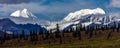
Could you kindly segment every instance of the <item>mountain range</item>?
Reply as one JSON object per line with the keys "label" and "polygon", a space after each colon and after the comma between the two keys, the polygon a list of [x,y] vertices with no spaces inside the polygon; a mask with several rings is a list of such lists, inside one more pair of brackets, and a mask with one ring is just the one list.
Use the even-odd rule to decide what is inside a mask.
{"label": "mountain range", "polygon": [[85,27],[89,26],[100,25],[101,26],[108,25],[112,26],[114,23],[115,21],[117,25],[118,24],[120,20],[118,17],[114,16],[106,15],[105,11],[104,10],[100,8],[95,8],[97,9],[82,9],[78,11],[70,13],[62,20],[58,22],[52,22],[46,27],[48,30],[57,28],[56,27],[56,24],[59,24],[60,28],[59,26],[60,30],[67,30],[71,28],[75,28],[73,27],[77,25],[80,24]]}
{"label": "mountain range", "polygon": [[17,33],[21,34],[22,29],[23,30],[27,33],[25,34],[28,34],[30,30],[35,30],[39,31],[40,29],[44,29],[44,28],[37,24],[17,24],[13,22],[13,21],[8,18],[3,18],[5,19],[0,19],[0,30],[7,31],[5,32]]}
{"label": "mountain range", "polygon": [[[104,10],[100,8],[95,8],[97,9],[81,9],[81,10],[69,13],[63,20],[55,22],[45,21],[46,20],[41,20],[32,13],[26,9],[20,10],[14,11],[16,12],[11,13],[10,18],[6,18],[0,19],[0,30],[3,30],[9,32],[13,32],[11,33],[15,32],[19,32],[20,34],[21,30],[25,30],[27,34],[30,30],[48,29],[46,30],[55,29],[56,29],[56,24],[59,24],[59,29],[62,30],[67,30],[71,28],[75,28],[73,27],[79,24],[80,24],[85,27],[93,25],[102,25],[100,26],[108,25],[112,26],[114,23],[115,21],[117,26],[120,20],[117,16],[113,16],[107,15],[106,14]],[[40,25],[42,24],[42,27]],[[41,23],[45,23],[43,24]]]}

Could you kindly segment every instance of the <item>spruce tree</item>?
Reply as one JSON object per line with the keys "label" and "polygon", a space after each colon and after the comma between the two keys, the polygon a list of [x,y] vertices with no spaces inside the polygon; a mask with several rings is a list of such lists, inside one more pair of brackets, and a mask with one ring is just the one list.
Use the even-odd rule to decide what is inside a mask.
{"label": "spruce tree", "polygon": [[38,38],[37,29],[35,32],[35,39],[37,42]]}
{"label": "spruce tree", "polygon": [[119,27],[118,28],[117,26],[116,31],[119,32]]}
{"label": "spruce tree", "polygon": [[59,28],[59,24],[56,24],[56,28],[55,37],[58,38],[59,38],[60,35],[58,34],[60,33]]}
{"label": "spruce tree", "polygon": [[33,36],[32,31],[30,31],[30,32],[30,38],[31,42],[33,39],[32,35]]}
{"label": "spruce tree", "polygon": [[73,35],[74,37],[78,37],[78,27],[76,25],[76,30],[74,30]]}
{"label": "spruce tree", "polygon": [[33,29],[33,31],[32,34],[33,32],[32,36],[32,40],[35,41],[36,36],[35,35],[35,31]]}
{"label": "spruce tree", "polygon": [[116,31],[119,32],[119,22],[117,28],[116,26]]}
{"label": "spruce tree", "polygon": [[60,44],[62,44],[62,37],[60,35]]}
{"label": "spruce tree", "polygon": [[43,34],[43,30],[42,27],[39,31],[39,35]]}
{"label": "spruce tree", "polygon": [[22,39],[26,40],[25,39],[25,32],[26,31],[22,30],[22,36],[21,34]]}
{"label": "spruce tree", "polygon": [[81,39],[81,31],[78,31],[78,35],[80,37],[78,37],[80,41]]}
{"label": "spruce tree", "polygon": [[109,32],[107,38],[107,40],[109,40],[111,36],[111,33],[113,32]]}
{"label": "spruce tree", "polygon": [[7,37],[6,38],[7,35],[5,31],[4,34],[3,42],[5,42],[5,41]]}
{"label": "spruce tree", "polygon": [[81,40],[81,31],[83,31],[82,25],[80,23],[79,25],[78,34],[79,38],[78,36],[79,40]]}
{"label": "spruce tree", "polygon": [[89,36],[89,38],[91,38],[93,34],[93,29],[90,25],[89,33],[90,31]]}
{"label": "spruce tree", "polygon": [[15,37],[15,33],[13,31],[12,38],[13,40]]}

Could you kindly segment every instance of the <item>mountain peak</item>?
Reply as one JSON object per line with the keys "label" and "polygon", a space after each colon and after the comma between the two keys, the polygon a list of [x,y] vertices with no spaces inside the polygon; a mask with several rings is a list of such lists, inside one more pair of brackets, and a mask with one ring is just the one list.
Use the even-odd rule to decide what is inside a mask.
{"label": "mountain peak", "polygon": [[21,11],[21,16],[25,18],[29,18],[28,14],[29,16],[29,12],[26,8]]}
{"label": "mountain peak", "polygon": [[18,10],[12,13],[10,16],[14,17],[18,17],[29,18],[38,18],[34,15],[29,11],[27,11],[29,10],[25,8],[22,10]]}
{"label": "mountain peak", "polygon": [[9,16],[20,17],[20,10],[18,10],[16,11]]}

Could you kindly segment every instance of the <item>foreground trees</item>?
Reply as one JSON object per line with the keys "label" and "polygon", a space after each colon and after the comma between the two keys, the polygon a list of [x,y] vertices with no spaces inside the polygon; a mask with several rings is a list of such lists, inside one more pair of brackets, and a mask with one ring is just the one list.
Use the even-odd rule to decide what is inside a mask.
{"label": "foreground trees", "polygon": [[101,26],[97,25],[93,26],[89,26],[85,27],[85,25],[83,26],[80,24],[76,25],[73,29],[72,27],[68,30],[61,31],[59,28],[60,28],[59,24],[56,24],[56,29],[52,29],[44,31],[43,29],[38,30],[40,31],[36,30],[32,30],[28,31],[28,33],[29,34],[26,33],[27,31],[23,30],[20,32],[22,34],[19,34],[19,32],[13,32],[13,34],[9,36],[8,35],[7,33],[4,33],[2,37],[0,37],[0,44],[3,44],[6,40],[13,39],[18,39],[19,41],[24,40],[25,41],[30,40],[32,42],[40,41],[43,40],[41,41],[45,40],[47,43],[51,44],[49,43],[55,42],[53,43],[60,42],[58,43],[62,44],[66,41],[63,40],[67,40],[66,43],[67,41],[70,42],[74,41],[74,39],[76,39],[80,40],[80,41],[84,39],[84,36],[87,36],[87,39],[94,38],[94,37],[98,37],[103,36],[101,34],[102,32],[106,32],[107,33],[105,37],[107,40],[110,40],[112,36],[113,33],[115,32],[119,33],[119,29],[120,27],[118,23],[118,27],[114,27],[117,25],[115,25],[111,27],[107,25],[105,26]]}

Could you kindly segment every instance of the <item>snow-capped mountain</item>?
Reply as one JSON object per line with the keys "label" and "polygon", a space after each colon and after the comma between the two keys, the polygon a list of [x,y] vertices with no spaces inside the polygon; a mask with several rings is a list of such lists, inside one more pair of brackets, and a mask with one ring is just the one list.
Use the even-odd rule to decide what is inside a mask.
{"label": "snow-capped mountain", "polygon": [[100,15],[98,14],[102,15],[100,14],[105,14],[104,10],[100,8],[98,8],[94,9],[90,10],[92,9],[83,9],[79,11],[77,11],[73,13],[68,14],[68,16],[67,16],[62,20],[67,21],[74,21],[85,18],[87,14],[88,15],[92,15],[90,14],[96,15],[96,14]]}
{"label": "snow-capped mountain", "polygon": [[12,13],[10,16],[17,17],[30,18],[38,18],[30,12],[29,12],[26,8],[22,10],[18,10]]}
{"label": "snow-capped mountain", "polygon": [[18,24],[28,24],[26,23],[36,24],[36,23],[40,25],[48,23],[46,22],[48,21],[41,19],[40,19],[32,13],[27,9],[26,8],[22,10],[18,10],[12,13],[11,13],[9,18],[13,21]]}
{"label": "snow-capped mountain", "polygon": [[106,24],[110,21],[105,21],[110,19],[106,17],[108,16],[105,15],[105,11],[104,10],[100,8],[95,8],[97,9],[84,9],[74,12],[73,12],[69,14],[67,14],[69,15],[65,17],[62,21],[58,22],[51,23],[47,28],[48,29],[55,29],[56,28],[56,24],[59,24],[60,28],[60,30],[63,30],[68,29],[80,23],[85,26],[86,26],[90,25],[94,23],[95,24]]}
{"label": "snow-capped mountain", "polygon": [[[44,20],[40,20],[30,12],[26,9],[21,10],[23,11],[19,10],[18,10],[11,14],[11,16],[14,18],[9,18],[16,23],[21,24],[22,23],[23,24],[30,23],[35,24],[36,23],[41,24],[46,27],[46,29],[50,30],[51,29],[56,29],[56,24],[59,24],[59,29],[62,30],[66,30],[70,29],[70,28],[75,26],[79,24],[83,24],[81,25],[86,27],[90,25],[102,25],[100,26],[109,25],[113,25],[113,22],[116,22],[114,21],[119,22],[120,20],[120,18],[118,16],[114,16],[110,14],[111,15],[106,15],[105,11],[104,10],[100,8],[95,8],[97,9],[81,9],[81,10],[69,13],[63,20],[56,22],[51,22]],[[35,19],[30,19],[33,18]]]}

